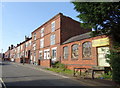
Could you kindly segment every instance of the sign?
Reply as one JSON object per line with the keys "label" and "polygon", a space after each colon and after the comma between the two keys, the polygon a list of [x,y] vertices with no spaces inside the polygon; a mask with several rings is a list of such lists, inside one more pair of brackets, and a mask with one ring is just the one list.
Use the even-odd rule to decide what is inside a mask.
{"label": "sign", "polygon": [[92,40],[92,47],[104,46],[109,45],[109,39],[107,38],[102,38],[100,39]]}

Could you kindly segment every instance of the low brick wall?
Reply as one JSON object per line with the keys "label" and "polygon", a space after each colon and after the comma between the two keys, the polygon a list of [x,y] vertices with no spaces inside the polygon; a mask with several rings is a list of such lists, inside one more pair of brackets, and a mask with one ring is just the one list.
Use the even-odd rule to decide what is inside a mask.
{"label": "low brick wall", "polygon": [[15,59],[15,62],[20,63],[20,58],[16,58],[18,59]]}
{"label": "low brick wall", "polygon": [[40,60],[40,65],[45,67],[49,67],[47,68],[51,67],[51,59],[43,59],[45,60]]}

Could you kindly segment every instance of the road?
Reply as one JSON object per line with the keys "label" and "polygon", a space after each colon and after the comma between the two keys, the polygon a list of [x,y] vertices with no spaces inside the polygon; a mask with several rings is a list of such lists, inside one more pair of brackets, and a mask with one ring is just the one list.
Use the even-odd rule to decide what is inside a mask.
{"label": "road", "polygon": [[7,86],[5,87],[14,86],[83,86],[80,82],[64,76],[58,75],[55,74],[48,71],[40,70],[33,69],[29,67],[27,67],[24,65],[15,64],[8,62],[4,62],[4,65],[2,67],[2,80],[3,80],[5,85]]}

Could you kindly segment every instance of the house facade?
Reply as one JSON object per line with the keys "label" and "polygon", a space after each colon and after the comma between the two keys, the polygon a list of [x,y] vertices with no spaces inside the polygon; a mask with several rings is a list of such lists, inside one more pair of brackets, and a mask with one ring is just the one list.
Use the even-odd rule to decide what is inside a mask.
{"label": "house facade", "polygon": [[71,37],[91,31],[91,29],[86,29],[86,30],[80,27],[80,23],[76,21],[69,17],[64,16],[62,13],[59,13],[48,21],[32,32],[32,60],[33,64],[45,65],[46,64],[47,66],[47,60],[49,63],[50,58],[53,63],[57,61],[60,61],[61,59],[61,48],[60,48],[62,43]]}
{"label": "house facade", "polygon": [[80,25],[80,23],[76,21],[69,17],[65,16],[61,13],[58,14],[46,22],[36,29],[31,33],[32,37],[31,38],[25,37],[25,41],[22,42],[13,47],[14,46],[9,47],[8,51],[5,52],[5,57],[7,58],[11,58],[9,59],[18,63],[22,63],[23,61],[26,63],[34,64],[35,65],[39,65],[47,67],[49,67],[51,66],[51,62],[53,63],[57,61],[59,61],[67,66],[67,68],[72,69],[75,67],[83,67],[90,68],[94,66],[109,66],[109,65],[106,61],[105,55],[109,49],[109,40],[107,36],[103,35],[98,36],[94,37],[91,37],[90,34],[91,29],[83,29]]}

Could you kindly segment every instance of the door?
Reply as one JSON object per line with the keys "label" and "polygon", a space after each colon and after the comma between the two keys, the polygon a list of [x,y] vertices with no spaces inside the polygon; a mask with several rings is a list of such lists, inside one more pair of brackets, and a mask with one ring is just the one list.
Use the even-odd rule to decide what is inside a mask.
{"label": "door", "polygon": [[99,47],[98,49],[97,47],[98,57],[98,66],[110,66],[108,62],[106,60],[108,59],[104,56],[107,56],[105,55],[109,53],[109,47]]}

